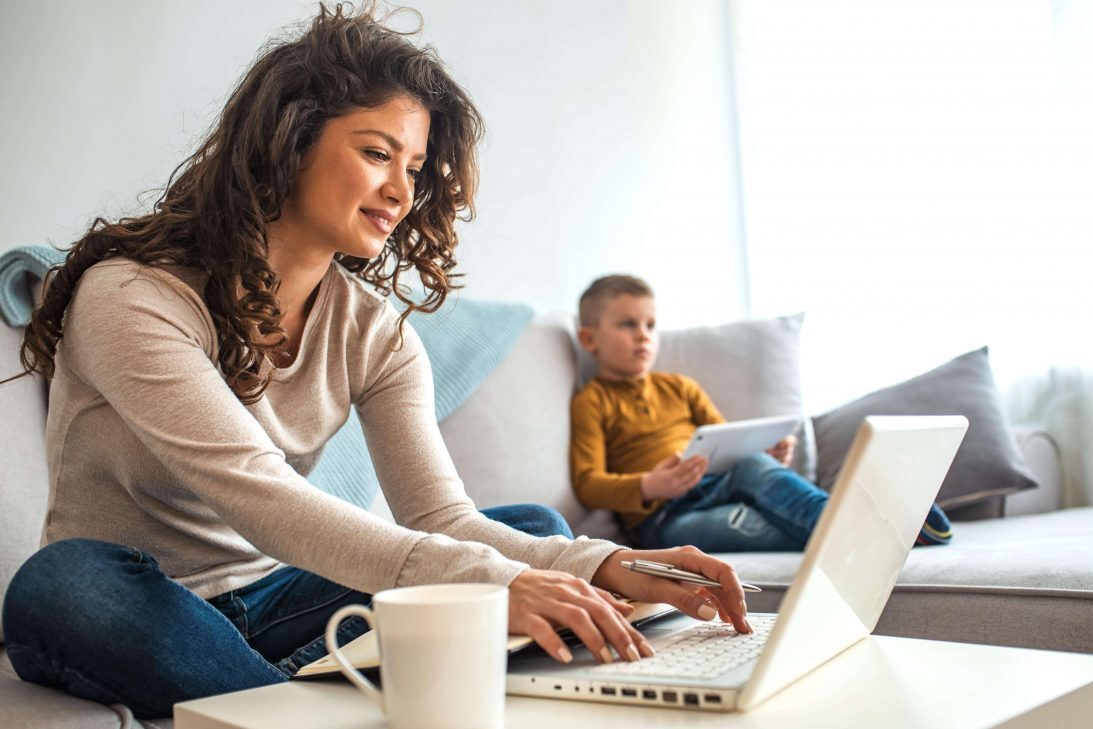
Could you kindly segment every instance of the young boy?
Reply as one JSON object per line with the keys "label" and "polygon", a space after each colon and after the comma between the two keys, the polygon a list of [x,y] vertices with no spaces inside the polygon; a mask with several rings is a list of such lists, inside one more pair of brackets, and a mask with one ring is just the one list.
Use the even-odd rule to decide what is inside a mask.
{"label": "young boy", "polygon": [[[706,474],[707,460],[699,455],[682,461],[680,455],[698,426],[726,421],[696,382],[687,376],[651,371],[659,346],[653,291],[644,281],[630,276],[616,275],[596,279],[580,298],[579,344],[595,358],[598,374],[572,399],[571,470],[577,497],[586,508],[614,510],[631,540],[643,549],[663,548],[690,544],[709,552],[750,551],[797,551],[803,548],[828,500],[828,494],[788,468],[796,442],[792,435],[769,450],[743,460],[727,473]],[[945,544],[951,539],[951,525],[941,509],[934,505],[920,534],[918,544]]]}

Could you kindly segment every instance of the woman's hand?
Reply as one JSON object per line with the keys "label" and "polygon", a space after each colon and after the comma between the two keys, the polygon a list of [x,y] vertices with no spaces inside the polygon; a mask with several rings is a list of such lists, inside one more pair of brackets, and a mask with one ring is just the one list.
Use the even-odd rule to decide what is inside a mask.
{"label": "woman's hand", "polygon": [[644,500],[649,501],[656,499],[672,499],[680,497],[692,489],[701,479],[709,465],[708,459],[698,455],[682,460],[681,455],[676,453],[658,463],[653,469],[642,476],[641,489]]}
{"label": "woman's hand", "polygon": [[788,467],[793,457],[797,440],[795,436],[790,435],[780,441],[775,446],[765,451],[777,460],[784,466]]}
{"label": "woman's hand", "polygon": [[[690,546],[661,550],[621,550],[614,553],[603,562],[593,577],[593,585],[643,602],[671,604],[689,616],[704,620],[710,620],[719,615],[723,621],[732,623],[736,630],[742,633],[751,633],[752,629],[746,618],[747,610],[742,587],[733,567]],[[640,574],[620,566],[622,561],[636,559],[667,563],[689,571],[704,575],[719,582],[719,589]]]}
{"label": "woman's hand", "polygon": [[632,661],[653,655],[653,650],[641,634],[627,622],[626,618],[634,608],[602,589],[592,586],[585,580],[561,571],[529,569],[519,575],[509,586],[509,633],[528,635],[555,659],[568,664],[572,659],[572,654],[556,630],[560,627],[569,628],[602,663],[612,662],[611,646],[620,658]]}

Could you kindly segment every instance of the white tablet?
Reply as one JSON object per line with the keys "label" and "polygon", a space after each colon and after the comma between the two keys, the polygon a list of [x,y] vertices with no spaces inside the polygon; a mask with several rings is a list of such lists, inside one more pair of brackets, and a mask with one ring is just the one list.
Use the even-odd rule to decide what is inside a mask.
{"label": "white tablet", "polygon": [[684,460],[696,454],[709,458],[707,473],[723,473],[729,470],[742,458],[762,452],[772,447],[795,430],[800,422],[800,416],[788,415],[738,421],[721,424],[701,426],[695,432],[683,456]]}

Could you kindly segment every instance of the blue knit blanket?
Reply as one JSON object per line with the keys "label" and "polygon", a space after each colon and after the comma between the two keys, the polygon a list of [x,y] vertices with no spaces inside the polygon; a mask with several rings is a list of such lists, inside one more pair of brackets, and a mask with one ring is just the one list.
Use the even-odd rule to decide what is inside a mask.
{"label": "blue knit blanket", "polygon": [[0,314],[11,327],[23,327],[29,323],[33,307],[33,289],[44,277],[50,267],[63,262],[67,252],[44,246],[22,246],[0,255]]}
{"label": "blue knit blanket", "polygon": [[[407,320],[421,337],[432,366],[435,392],[437,421],[441,422],[459,407],[507,356],[534,314],[530,306],[451,297],[438,312],[431,314],[412,313]],[[370,505],[378,489],[378,480],[367,452],[361,426],[354,409],[346,423],[328,443],[320,461],[308,480],[324,490],[365,508]]]}
{"label": "blue knit blanket", "polygon": [[[468,299],[452,296],[438,312],[431,314],[412,313],[407,320],[421,338],[431,363],[434,381],[437,421],[441,422],[459,407],[507,356],[533,316],[533,311],[529,306]],[[356,412],[352,411],[348,421],[328,443],[320,461],[308,478],[315,486],[367,509],[378,490],[378,481],[366,448],[363,434]],[[67,252],[41,246],[25,246],[0,254],[0,315],[13,327],[26,326],[32,310],[32,291],[51,265],[62,263]]]}

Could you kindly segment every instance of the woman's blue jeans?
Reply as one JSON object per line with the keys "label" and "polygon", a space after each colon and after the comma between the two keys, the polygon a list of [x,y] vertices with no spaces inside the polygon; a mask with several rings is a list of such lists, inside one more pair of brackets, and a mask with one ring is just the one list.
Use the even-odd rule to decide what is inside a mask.
{"label": "woman's blue jeans", "polygon": [[[3,630],[10,661],[22,680],[65,690],[72,695],[106,704],[124,703],[140,718],[170,717],[173,703],[286,681],[301,667],[327,654],[323,635],[328,618],[345,604],[370,604],[371,597],[294,567],[285,567],[248,586],[205,600],[165,575],[151,555],[130,548],[94,540],[74,539],[50,544],[31,557],[14,576],[3,604]],[[572,535],[564,519],[554,510],[539,505],[515,505],[483,510],[485,516],[536,536]],[[338,631],[340,643],[349,641],[368,630],[362,618],[344,620]]]}
{"label": "woman's blue jeans", "polygon": [[828,499],[828,494],[765,453],[742,460],[728,473],[707,475],[687,494],[666,503],[632,530],[634,541],[643,548],[656,549],[691,544],[706,552],[799,551],[804,547]]}

